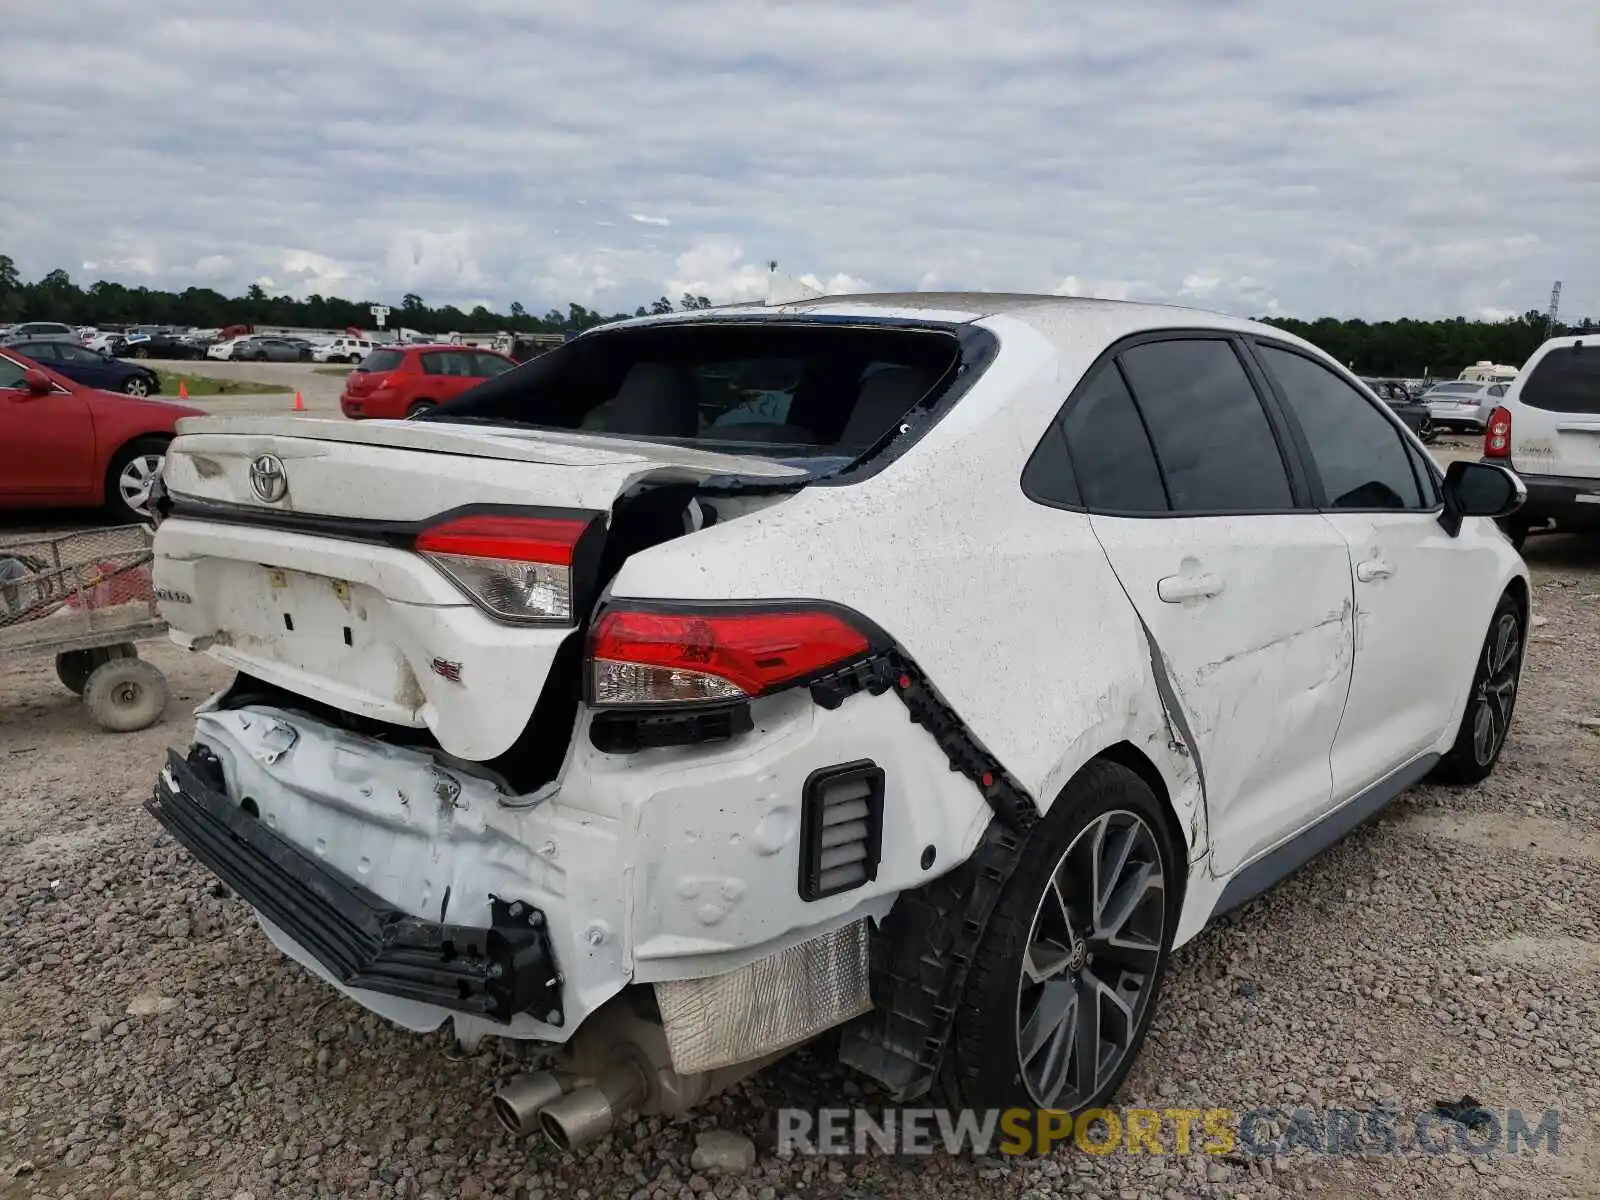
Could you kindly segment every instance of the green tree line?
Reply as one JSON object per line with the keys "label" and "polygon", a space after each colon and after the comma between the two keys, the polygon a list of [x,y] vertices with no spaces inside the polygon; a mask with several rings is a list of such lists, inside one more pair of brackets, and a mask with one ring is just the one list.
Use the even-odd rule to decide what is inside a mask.
{"label": "green tree line", "polygon": [[[253,283],[243,296],[229,297],[213,289],[192,287],[176,293],[101,280],[82,288],[60,268],[31,283],[23,282],[11,258],[0,254],[0,325],[27,320],[55,320],[81,325],[132,323],[216,328],[237,324],[336,329],[372,326],[371,301],[311,295],[303,299],[271,295]],[[1363,320],[1263,318],[1269,323],[1305,338],[1364,375],[1451,376],[1481,359],[1518,366],[1551,333],[1600,330],[1600,325],[1588,318],[1552,332],[1542,312],[1531,311],[1499,322],[1471,321],[1464,318],[1368,322]],[[664,296],[631,312],[605,314],[576,303],[535,316],[517,302],[503,315],[480,305],[466,311],[452,305],[429,306],[418,294],[406,293],[390,317],[390,324],[429,334],[497,332],[503,330],[552,333],[575,332],[613,320],[683,309],[710,308],[710,299],[685,293],[676,303]]]}

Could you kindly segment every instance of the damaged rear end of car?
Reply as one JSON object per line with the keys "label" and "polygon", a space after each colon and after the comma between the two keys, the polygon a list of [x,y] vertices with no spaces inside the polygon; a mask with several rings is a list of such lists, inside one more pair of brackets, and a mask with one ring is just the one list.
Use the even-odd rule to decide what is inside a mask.
{"label": "damaged rear end of car", "polygon": [[849,488],[889,466],[982,375],[998,344],[976,325],[918,319],[823,319],[757,315],[644,323],[580,337],[418,420],[351,423],[269,418],[186,422],[168,452],[157,509],[155,585],[175,641],[233,667],[235,683],[200,707],[193,745],[164,764],[149,809],[175,838],[255,909],[274,944],[318,976],[389,1020],[421,1032],[449,1023],[467,1046],[490,1034],[559,1048],[552,1070],[517,1078],[494,1101],[503,1124],[572,1147],[604,1134],[624,1112],[679,1112],[806,1040],[869,1010],[868,939],[902,892],[969,855],[989,823],[998,770],[974,750],[961,774],[930,720],[907,720],[906,691],[933,695],[872,615],[830,602],[824,577],[813,594],[771,599],[761,587],[762,556],[806,553],[781,535],[748,559],[749,593],[684,598],[635,569],[627,595],[613,587],[625,566],[669,562],[676,546],[713,543],[723,529],[762,522],[801,495]]}

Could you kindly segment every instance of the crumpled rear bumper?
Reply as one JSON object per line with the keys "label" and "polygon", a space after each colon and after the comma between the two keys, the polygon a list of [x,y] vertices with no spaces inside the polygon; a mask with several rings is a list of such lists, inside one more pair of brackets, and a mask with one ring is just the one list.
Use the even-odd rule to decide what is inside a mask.
{"label": "crumpled rear bumper", "polygon": [[553,1027],[563,1025],[562,984],[542,911],[517,897],[493,898],[488,928],[431,922],[404,912],[278,835],[251,812],[226,798],[220,764],[201,746],[186,759],[172,751],[146,809],[198,860],[270,922],[310,953],[331,977],[344,986],[389,995],[505,1023],[524,1012]]}

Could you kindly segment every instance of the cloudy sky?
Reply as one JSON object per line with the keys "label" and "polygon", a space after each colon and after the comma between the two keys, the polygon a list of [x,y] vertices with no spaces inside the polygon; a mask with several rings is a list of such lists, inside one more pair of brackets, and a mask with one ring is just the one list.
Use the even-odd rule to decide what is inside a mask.
{"label": "cloudy sky", "polygon": [[610,312],[688,290],[722,301],[762,294],[769,260],[830,290],[968,288],[1160,299],[1248,314],[1493,316],[1545,306],[1552,281],[1564,280],[1564,313],[1600,316],[1600,16],[1592,0],[1353,0],[1317,5],[1265,0],[972,1],[774,0],[463,0],[459,3],[176,0],[130,8],[124,0],[10,5],[0,80],[0,247],[29,279],[61,266],[76,279],[326,294],[545,309],[572,299]]}

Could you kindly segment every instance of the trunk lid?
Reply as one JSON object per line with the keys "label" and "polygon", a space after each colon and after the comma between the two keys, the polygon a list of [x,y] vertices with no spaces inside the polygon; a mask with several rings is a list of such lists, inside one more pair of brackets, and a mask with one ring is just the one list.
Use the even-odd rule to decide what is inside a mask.
{"label": "trunk lid", "polygon": [[430,562],[407,547],[403,527],[424,524],[452,510],[488,505],[610,512],[619,497],[641,483],[697,482],[724,475],[780,480],[805,478],[805,471],[768,460],[587,435],[404,421],[349,422],[269,417],[184,419],[168,451],[162,477],[173,507],[156,531],[153,575],[161,610],[176,640],[280,688],[361,716],[431,731],[445,752],[484,762],[508,751],[525,729],[572,627],[509,625],[492,620]]}

